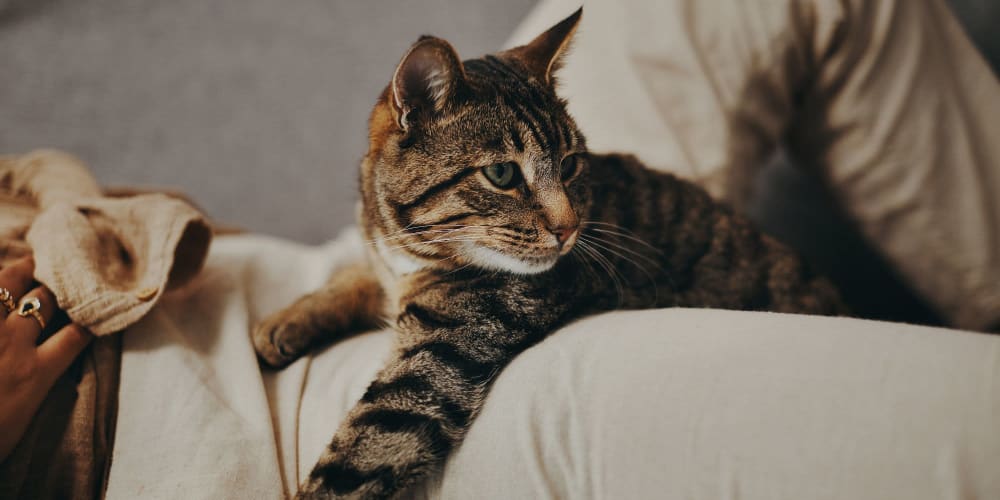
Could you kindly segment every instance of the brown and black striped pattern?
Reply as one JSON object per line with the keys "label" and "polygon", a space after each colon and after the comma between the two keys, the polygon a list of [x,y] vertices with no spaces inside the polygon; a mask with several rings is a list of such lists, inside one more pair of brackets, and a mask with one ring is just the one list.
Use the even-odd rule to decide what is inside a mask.
{"label": "brown and black striped pattern", "polygon": [[[326,286],[264,322],[254,333],[254,342],[262,359],[279,367],[302,355],[311,345],[384,320],[398,331],[398,350],[350,413],[299,492],[299,498],[391,498],[438,469],[462,439],[480,409],[493,379],[512,358],[563,324],[585,315],[612,309],[687,306],[827,314],[843,313],[837,294],[826,281],[810,274],[789,250],[753,229],[748,222],[716,203],[700,188],[667,174],[650,171],[629,155],[593,155],[555,92],[552,74],[580,16],[578,12],[524,47],[461,63],[446,41],[424,37],[406,54],[371,115],[369,152],[363,162],[361,226],[371,245],[369,261],[340,270]],[[514,162],[521,180],[502,187],[490,181],[483,167]]]}

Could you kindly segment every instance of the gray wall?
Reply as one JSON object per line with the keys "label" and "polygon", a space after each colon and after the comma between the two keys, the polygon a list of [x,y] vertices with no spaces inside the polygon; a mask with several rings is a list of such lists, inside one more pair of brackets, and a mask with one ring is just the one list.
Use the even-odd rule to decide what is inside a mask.
{"label": "gray wall", "polygon": [[535,0],[293,0],[0,0],[0,37],[0,153],[21,152],[40,147],[60,147],[85,159],[103,183],[177,187],[190,194],[213,217],[255,230],[311,242],[323,241],[354,218],[357,163],[364,151],[367,114],[406,48],[422,33],[448,38],[465,58],[496,50],[532,6]]}
{"label": "gray wall", "polygon": [[[529,0],[0,0],[0,153],[20,152],[39,147],[61,147],[84,158],[104,183],[173,186],[189,193],[215,218],[251,229],[310,242],[322,241],[353,219],[357,163],[364,150],[365,122],[371,106],[402,53],[419,34],[430,33],[450,39],[466,58],[496,49],[534,3]],[[1000,64],[1000,0],[951,0],[951,4],[994,65]],[[787,232],[797,226],[783,219],[774,232]],[[774,182],[794,193],[812,191]],[[802,176],[787,168],[784,177]]]}

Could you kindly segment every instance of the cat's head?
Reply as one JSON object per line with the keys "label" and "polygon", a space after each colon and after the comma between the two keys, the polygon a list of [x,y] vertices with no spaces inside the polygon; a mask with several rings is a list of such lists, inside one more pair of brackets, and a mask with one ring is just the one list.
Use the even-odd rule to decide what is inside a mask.
{"label": "cat's head", "polygon": [[384,259],[402,271],[414,267],[435,266],[444,267],[469,266],[527,274],[547,271],[572,248],[590,202],[584,139],[555,91],[554,74],[581,17],[579,10],[526,45],[462,63],[452,46],[440,38],[422,37],[406,52],[371,116],[369,150],[362,168],[363,221]]}

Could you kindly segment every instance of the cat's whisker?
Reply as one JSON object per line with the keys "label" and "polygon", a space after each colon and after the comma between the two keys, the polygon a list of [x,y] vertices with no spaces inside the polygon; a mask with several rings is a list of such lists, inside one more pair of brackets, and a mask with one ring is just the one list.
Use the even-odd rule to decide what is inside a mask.
{"label": "cat's whisker", "polygon": [[[399,236],[407,236],[399,234],[408,230],[408,228],[404,228],[393,232],[365,240],[370,245],[374,245],[378,243],[378,241],[383,240],[395,238]],[[421,232],[419,231],[412,234],[418,234]],[[431,227],[429,226],[422,226],[424,227]],[[421,226],[417,226],[419,229]]]}
{"label": "cat's whisker", "polygon": [[662,270],[662,266],[660,262],[652,258],[625,245],[611,241],[607,238],[603,238],[598,235],[580,235],[586,237],[589,239],[601,242],[642,259],[659,270]]}
{"label": "cat's whisker", "polygon": [[613,264],[606,257],[602,255],[587,242],[578,240],[577,243],[583,251],[590,255],[599,266],[602,267],[611,279],[618,295],[619,308],[624,301],[624,291],[623,286],[617,275],[617,272]]}
{"label": "cat's whisker", "polygon": [[[654,246],[642,239],[623,233],[606,229],[597,228],[591,227],[590,229],[596,231],[621,237],[634,241],[641,244],[660,255],[665,256],[663,250]],[[667,280],[667,284],[673,289],[677,288],[676,283],[670,273],[665,269],[660,261],[654,261],[656,266]],[[586,224],[598,224],[618,228],[631,233],[628,229],[612,224],[599,221],[586,221]],[[608,243],[612,243],[604,238],[600,240]],[[629,250],[633,253],[639,255],[633,250]],[[597,235],[591,235],[591,237],[597,237]]]}
{"label": "cat's whisker", "polygon": [[479,241],[480,238],[473,236],[466,236],[468,237],[434,239],[432,240],[407,243],[388,247],[394,250],[407,248],[424,245],[432,245],[452,242],[471,241]]}
{"label": "cat's whisker", "polygon": [[[398,235],[390,237],[375,238],[374,240],[370,240],[372,245],[376,245],[380,240],[384,243],[427,234],[434,234],[446,236],[465,229],[475,229],[485,227],[478,225],[463,225],[452,229],[429,229],[407,234]],[[428,241],[434,241],[440,238],[432,238]],[[425,241],[415,242],[416,243],[420,243]]]}
{"label": "cat's whisker", "polygon": [[605,245],[615,245],[622,249],[633,253],[649,260],[662,272],[662,267],[656,262],[625,247],[622,247],[606,240],[599,240],[593,236],[589,237],[581,235],[581,237],[586,239],[590,243],[602,248],[637,267],[642,272],[647,276],[654,292],[653,304],[659,303],[659,290],[657,286],[657,281],[651,272],[638,262],[624,254],[620,253]]}
{"label": "cat's whisker", "polygon": [[609,227],[623,231],[633,235],[637,233],[623,226],[599,220],[583,220],[582,223],[586,225],[599,225]]}
{"label": "cat's whisker", "polygon": [[411,222],[410,224],[400,229],[373,239],[368,240],[371,244],[380,239],[385,240],[399,238],[403,238],[423,233],[427,231],[446,230],[456,230],[474,227],[486,227],[479,225],[441,224],[431,224],[415,225]]}
{"label": "cat's whisker", "polygon": [[446,261],[454,259],[458,257],[460,255],[458,255],[452,254],[454,255],[449,255],[443,258],[435,260],[432,264],[432,265],[436,265]]}
{"label": "cat's whisker", "polygon": [[392,237],[376,238],[368,240],[368,244],[373,246],[378,244],[380,242],[384,243],[398,240],[413,236],[421,235],[430,233],[432,231],[421,231],[423,232],[414,233],[411,235],[399,235]]}
{"label": "cat's whisker", "polygon": [[576,258],[583,264],[587,266],[587,271],[590,275],[595,281],[600,281],[600,277],[588,258],[587,254],[579,246],[575,246],[570,250],[570,255]]}
{"label": "cat's whisker", "polygon": [[614,264],[605,256],[600,253],[597,249],[585,242],[583,242],[584,246],[598,263],[605,269],[615,286],[618,299],[618,308],[624,303],[624,286],[622,282],[622,278],[619,277],[620,273]]}
{"label": "cat's whisker", "polygon": [[585,241],[601,249],[606,251],[619,258],[633,265],[645,274],[650,280],[650,282],[655,283],[655,279],[653,276],[645,266],[630,256],[619,251],[609,245],[609,242],[590,237],[584,237]]}
{"label": "cat's whisker", "polygon": [[378,238],[371,241],[376,242],[380,240],[384,242],[392,241],[429,234],[450,234],[466,228],[468,227],[461,227],[454,229],[430,229],[412,233],[404,234],[388,237]]}
{"label": "cat's whisker", "polygon": [[[501,227],[503,226],[500,226],[479,224],[469,225],[447,224],[435,224],[427,226],[432,231],[455,231],[467,229],[489,229]],[[415,232],[410,234],[416,234]]]}
{"label": "cat's whisker", "polygon": [[[483,224],[468,225],[450,224],[433,224],[429,225],[411,226],[414,228],[430,228],[412,232],[406,232],[411,227],[404,228],[393,233],[366,241],[372,246],[376,246],[380,241],[385,243],[423,235],[432,234],[448,235],[462,230],[471,229],[482,229],[501,228],[504,226]],[[429,241],[435,241],[434,237]],[[413,244],[418,244],[423,242],[416,242]],[[405,232],[407,234],[398,234]]]}
{"label": "cat's whisker", "polygon": [[473,242],[480,241],[481,237],[469,236],[468,237],[456,238],[436,239],[394,246],[390,247],[390,250],[397,250],[409,248],[422,245],[430,245],[447,243],[452,242]]}
{"label": "cat's whisker", "polygon": [[390,233],[383,235],[383,237],[393,236],[394,235],[416,229],[426,228],[433,227],[430,225],[414,225],[415,220],[408,225]]}
{"label": "cat's whisker", "polygon": [[[591,230],[602,233],[615,235],[623,238],[628,239],[640,244],[661,255],[663,255],[663,251],[644,240],[635,236],[621,232],[608,229],[594,227],[590,227]],[[586,221],[583,225],[599,224],[617,228],[627,231],[629,230],[613,224],[603,223],[597,221]]]}
{"label": "cat's whisker", "polygon": [[[448,275],[461,271],[473,265],[473,263],[471,260],[466,264],[450,271],[444,274]],[[455,256],[451,256],[453,257],[457,257],[457,255]]]}
{"label": "cat's whisker", "polygon": [[583,220],[582,225],[591,229],[605,232],[629,238],[654,250],[661,251],[661,249],[642,238],[632,230],[620,225],[597,220]]}
{"label": "cat's whisker", "polygon": [[649,278],[650,282],[655,284],[655,279],[651,273],[643,265],[627,255],[620,252],[609,246],[605,242],[589,237],[581,235],[582,238],[588,243],[595,246],[600,250],[606,251],[618,258],[633,265],[642,272]]}
{"label": "cat's whisker", "polygon": [[580,244],[579,240],[575,246],[574,245],[573,251],[579,250],[579,254],[582,259],[588,262],[592,261],[596,262],[592,254],[592,250],[585,244]]}

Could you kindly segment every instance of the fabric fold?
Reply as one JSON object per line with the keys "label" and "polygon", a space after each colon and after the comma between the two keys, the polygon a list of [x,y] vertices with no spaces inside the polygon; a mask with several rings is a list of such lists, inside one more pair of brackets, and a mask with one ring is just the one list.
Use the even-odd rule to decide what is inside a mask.
{"label": "fabric fold", "polygon": [[198,273],[204,263],[212,237],[211,226],[205,217],[187,202],[161,194],[146,194],[116,198],[105,197],[86,167],[76,158],[55,150],[39,150],[20,156],[0,157],[0,207],[10,214],[0,218],[0,263],[32,253],[36,263],[35,278],[49,288],[72,320],[99,336],[118,332],[139,321],[153,306],[164,291],[182,286]]}

